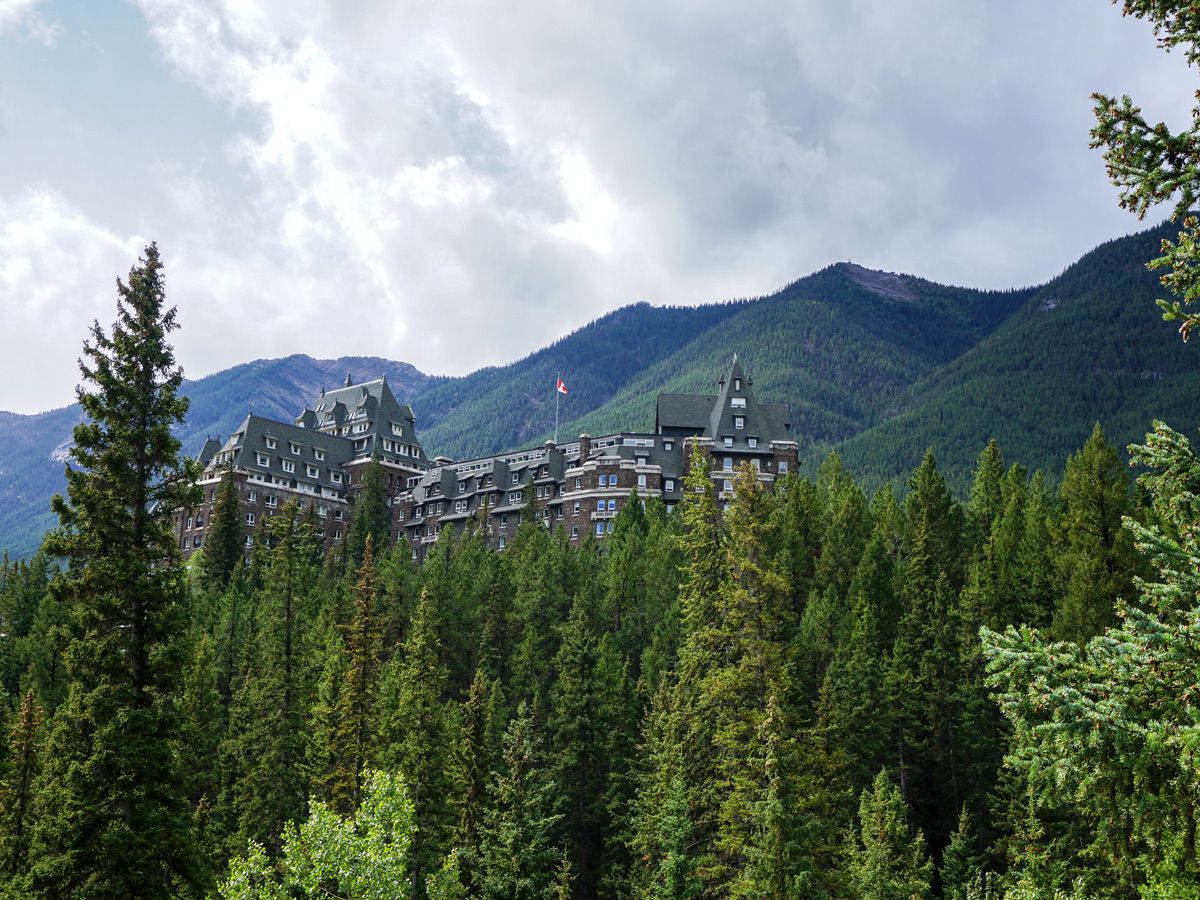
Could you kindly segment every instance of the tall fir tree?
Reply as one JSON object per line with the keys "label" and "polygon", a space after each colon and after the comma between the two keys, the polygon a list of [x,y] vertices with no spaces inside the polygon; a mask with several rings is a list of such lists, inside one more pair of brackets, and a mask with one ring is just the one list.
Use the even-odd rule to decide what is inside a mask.
{"label": "tall fir tree", "polygon": [[7,886],[14,884],[20,885],[19,879],[27,870],[35,786],[39,768],[39,753],[42,736],[42,712],[37,704],[34,692],[30,688],[23,697],[18,715],[12,724],[8,742],[8,771],[0,781],[0,896],[8,896]]}
{"label": "tall fir tree", "polygon": [[541,900],[553,897],[554,868],[562,855],[552,844],[552,834],[560,818],[551,810],[554,787],[544,767],[534,729],[533,718],[523,702],[505,733],[502,766],[490,785],[491,803],[483,827],[481,895],[490,900]]}
{"label": "tall fir tree", "polygon": [[180,656],[186,584],[172,527],[173,512],[196,504],[195,467],[181,459],[173,428],[183,421],[188,401],[177,393],[183,378],[166,338],[177,327],[175,309],[165,308],[165,288],[158,248],[151,243],[125,283],[118,281],[118,314],[110,334],[94,323],[80,366],[85,385],[76,391],[87,420],[74,428],[66,498],[56,497],[52,504],[61,524],[47,539],[47,550],[67,562],[54,584],[55,595],[68,607],[70,642],[66,654],[67,693],[51,724],[37,804],[39,812],[32,843],[31,890],[42,894],[159,897],[191,891],[198,881],[190,812],[177,757]]}
{"label": "tall fir tree", "polygon": [[219,592],[227,587],[236,569],[245,562],[245,533],[237,498],[238,486],[231,472],[227,469],[224,473],[213,505],[205,538],[203,561],[204,579],[209,586]]}
{"label": "tall fir tree", "polygon": [[926,852],[924,840],[920,832],[911,830],[906,821],[906,805],[897,786],[892,783],[886,770],[881,770],[870,789],[863,792],[859,813],[860,829],[850,863],[850,873],[855,896],[864,900],[921,900],[932,896],[933,865]]}
{"label": "tall fir tree", "polygon": [[380,693],[380,729],[378,758],[384,770],[403,772],[414,804],[417,829],[412,845],[411,870],[414,894],[419,896],[423,879],[438,868],[453,832],[455,822],[451,794],[454,773],[451,749],[458,732],[444,696],[448,686],[448,671],[442,660],[432,599],[423,592],[402,652],[391,660],[383,672]]}
{"label": "tall fir tree", "polygon": [[1081,450],[1068,458],[1059,493],[1063,513],[1057,528],[1059,592],[1052,625],[1056,638],[1083,643],[1114,623],[1117,599],[1130,597],[1136,559],[1131,535],[1122,525],[1122,518],[1133,512],[1128,480],[1115,448],[1108,443],[1098,423]]}
{"label": "tall fir tree", "polygon": [[383,468],[378,455],[374,454],[369,462],[363,467],[359,487],[355,490],[350,524],[345,544],[346,561],[354,570],[361,566],[368,539],[372,541],[377,554],[391,545],[392,529],[392,514],[384,478]]}

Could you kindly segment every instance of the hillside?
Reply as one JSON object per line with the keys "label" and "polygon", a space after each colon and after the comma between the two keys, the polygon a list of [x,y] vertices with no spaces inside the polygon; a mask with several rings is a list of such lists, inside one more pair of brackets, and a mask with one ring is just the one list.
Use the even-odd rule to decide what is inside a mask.
{"label": "hillside", "polygon": [[[340,383],[350,371],[358,380],[385,374],[399,398],[406,399],[419,389],[437,381],[406,364],[370,357],[345,357],[333,360],[315,360],[301,354],[280,359],[252,361],[184,384],[183,393],[192,400],[186,425],[179,435],[186,453],[197,453],[207,435],[226,435],[250,412],[290,422],[303,405],[320,391],[320,387]],[[49,497],[64,489],[63,467],[73,426],[80,420],[79,406],[73,405],[34,416],[0,412],[0,546],[15,556],[26,556],[35,551],[45,531],[56,523],[49,509]]]}
{"label": "hillside", "polygon": [[1145,269],[1145,261],[1157,255],[1162,238],[1174,235],[1175,227],[1165,225],[1099,246],[1027,298],[1020,308],[991,335],[950,363],[917,381],[900,399],[897,415],[841,443],[840,450],[847,466],[870,484],[901,477],[914,468],[926,448],[932,446],[953,487],[965,491],[978,452],[994,436],[1007,457],[1056,478],[1066,456],[1080,448],[1097,420],[1105,427],[1109,440],[1120,448],[1142,439],[1153,418],[1162,418],[1177,429],[1193,434],[1200,421],[1200,355],[1195,347],[1182,345],[1174,327],[1162,321],[1152,301],[1163,294],[1156,275]]}

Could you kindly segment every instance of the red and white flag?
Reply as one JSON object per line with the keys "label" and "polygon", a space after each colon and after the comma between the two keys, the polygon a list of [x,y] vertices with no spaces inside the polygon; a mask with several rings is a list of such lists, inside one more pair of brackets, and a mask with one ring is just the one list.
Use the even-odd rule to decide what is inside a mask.
{"label": "red and white flag", "polygon": [[568,390],[560,375],[557,379],[557,391],[562,394],[567,394]]}

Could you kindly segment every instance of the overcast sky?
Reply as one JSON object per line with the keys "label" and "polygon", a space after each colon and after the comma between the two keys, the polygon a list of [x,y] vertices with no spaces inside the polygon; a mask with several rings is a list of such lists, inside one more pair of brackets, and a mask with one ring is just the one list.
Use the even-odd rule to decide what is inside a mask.
{"label": "overcast sky", "polygon": [[512,361],[613,308],[632,302],[687,304],[760,295],[839,259],[967,286],[1009,287],[1044,281],[1098,242],[1143,227],[1117,207],[1098,152],[1087,149],[1092,90],[1131,94],[1154,116],[1184,127],[1197,80],[1179,55],[1156,50],[1150,30],[1103,0],[804,0],[771,2],[544,1],[142,0],[132,4],[86,0],[0,0],[0,409],[31,412],[71,402],[81,341],[91,320],[112,321],[115,277],[126,273],[147,241],[158,240],[183,328],[174,338],[187,375],[197,377],[248,359],[292,354],[380,354],[441,375]]}

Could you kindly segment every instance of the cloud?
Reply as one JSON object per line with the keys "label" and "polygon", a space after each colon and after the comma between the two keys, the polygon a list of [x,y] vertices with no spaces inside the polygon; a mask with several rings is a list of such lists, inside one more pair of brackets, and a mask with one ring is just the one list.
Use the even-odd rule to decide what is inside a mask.
{"label": "cloud", "polygon": [[48,22],[41,17],[38,8],[43,0],[0,0],[0,37],[9,34],[27,35],[34,40],[47,46],[52,46],[63,29],[59,22]]}
{"label": "cloud", "polygon": [[[516,358],[616,306],[635,301],[690,303],[763,293],[841,258],[957,283],[1001,288],[1048,278],[1091,245],[1137,225],[1117,209],[1098,154],[1087,149],[1091,90],[1148,92],[1156,113],[1186,122],[1193,76],[1177,57],[1157,52],[1148,29],[1091,0],[995,4],[977,0],[920,0],[892,5],[853,0],[569,4],[299,0],[137,0],[150,37],[178,82],[181,103],[210,104],[226,117],[221,159],[181,159],[164,152],[136,185],[152,211],[120,221],[159,240],[181,316],[180,356],[191,376],[261,355],[371,353],[406,360],[431,373],[455,373]],[[96,259],[90,275],[98,286],[129,267],[129,259]]]}
{"label": "cloud", "polygon": [[[16,391],[25,393],[12,406],[28,411],[70,403],[78,377],[77,362],[86,326],[96,319],[107,327],[115,314],[115,278],[128,270],[145,244],[139,236],[119,236],[87,218],[56,191],[42,188],[29,190],[9,204],[0,200],[0,289],[4,301],[5,328],[0,330],[0,356],[11,363],[10,381]],[[98,272],[110,273],[106,279],[97,280]]]}

